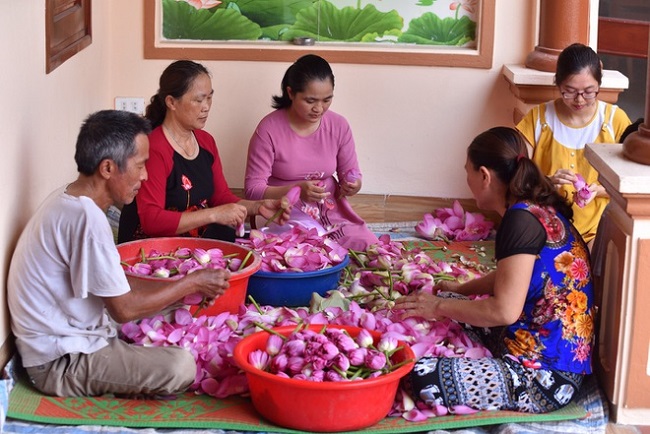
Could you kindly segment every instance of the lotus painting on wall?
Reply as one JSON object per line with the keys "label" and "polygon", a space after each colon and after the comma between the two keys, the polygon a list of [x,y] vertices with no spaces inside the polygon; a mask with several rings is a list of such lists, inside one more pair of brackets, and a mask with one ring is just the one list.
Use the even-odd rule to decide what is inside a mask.
{"label": "lotus painting on wall", "polygon": [[309,38],[319,44],[329,45],[356,44],[408,47],[457,47],[472,48],[477,46],[477,22],[482,0],[227,0],[160,0],[162,4],[162,17],[161,36],[163,40],[222,42],[240,41],[273,44],[290,42],[297,38]]}

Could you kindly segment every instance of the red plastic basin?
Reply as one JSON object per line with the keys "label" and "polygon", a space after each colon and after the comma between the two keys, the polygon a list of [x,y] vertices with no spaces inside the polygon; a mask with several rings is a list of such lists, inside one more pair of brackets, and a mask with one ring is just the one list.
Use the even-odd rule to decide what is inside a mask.
{"label": "red plastic basin", "polygon": [[[170,252],[180,248],[188,248],[192,249],[201,248],[206,250],[214,248],[220,248],[225,255],[236,254],[239,259],[244,260],[252,249],[232,243],[211,239],[184,237],[163,237],[138,240],[116,245],[122,262],[132,265],[141,260],[141,248],[147,255],[152,248],[162,252]],[[237,313],[240,307],[245,301],[248,283],[250,276],[261,268],[261,258],[254,251],[249,257],[246,266],[241,270],[231,272],[230,286],[222,296],[218,297],[212,305],[201,309],[201,314],[210,315],[216,315],[223,312]],[[128,276],[145,280],[165,282],[170,279],[149,276],[145,276],[125,271]],[[195,313],[198,306],[192,306],[189,311]]]}
{"label": "red plastic basin", "polygon": [[[246,373],[253,405],[261,415],[276,425],[288,428],[314,432],[334,432],[358,430],[372,426],[387,416],[393,404],[401,378],[411,371],[414,365],[415,355],[407,344],[399,342],[400,349],[390,359],[395,363],[412,360],[389,373],[372,379],[346,382],[313,382],[305,380],[285,378],[257,369],[248,362],[248,356],[253,350],[265,350],[269,332],[263,331],[246,337],[236,345],[233,353],[236,364]],[[361,329],[356,327],[330,325],[328,327],[345,329],[354,338]],[[277,327],[273,330],[287,336],[295,330],[295,326]],[[371,332],[377,344],[380,336],[378,332]],[[309,328],[320,331],[323,325],[314,325]]]}

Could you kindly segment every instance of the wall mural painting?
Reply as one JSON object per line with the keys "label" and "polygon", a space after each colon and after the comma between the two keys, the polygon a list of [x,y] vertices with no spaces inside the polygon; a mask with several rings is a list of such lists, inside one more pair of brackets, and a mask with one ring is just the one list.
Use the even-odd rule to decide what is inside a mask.
{"label": "wall mural painting", "polygon": [[477,44],[477,24],[481,0],[299,0],[162,0],[162,39],[170,41],[174,40],[231,42],[236,41],[267,43],[290,42],[297,38],[309,38],[319,45],[363,44],[401,47],[424,47],[441,46],[475,48]]}

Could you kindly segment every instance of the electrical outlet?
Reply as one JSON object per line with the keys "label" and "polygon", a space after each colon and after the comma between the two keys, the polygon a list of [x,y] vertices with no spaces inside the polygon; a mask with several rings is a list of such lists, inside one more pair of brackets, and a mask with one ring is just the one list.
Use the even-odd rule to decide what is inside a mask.
{"label": "electrical outlet", "polygon": [[143,116],[145,109],[145,105],[144,98],[130,97],[115,97],[115,109],[119,110],[123,110],[138,114]]}

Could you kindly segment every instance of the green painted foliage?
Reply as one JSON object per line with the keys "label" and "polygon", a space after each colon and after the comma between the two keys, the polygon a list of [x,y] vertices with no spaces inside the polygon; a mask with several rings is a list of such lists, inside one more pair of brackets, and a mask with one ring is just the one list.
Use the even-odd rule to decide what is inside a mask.
{"label": "green painted foliage", "polygon": [[232,7],[234,4],[241,14],[258,24],[263,28],[285,24],[290,25],[296,21],[296,15],[299,11],[312,6],[315,0],[226,0],[218,7]]}
{"label": "green painted foliage", "polygon": [[362,9],[357,9],[352,7],[336,8],[332,3],[320,0],[311,7],[303,10],[298,13],[296,21],[282,36],[282,40],[290,40],[296,37],[312,37],[319,41],[334,41],[359,42],[363,40],[366,35],[382,36],[387,32],[401,31],[404,24],[403,19],[395,10],[388,12],[380,12],[372,5],[368,4]]}
{"label": "green painted foliage", "polygon": [[237,10],[228,8],[217,8],[197,10],[186,2],[178,2],[174,0],[163,0],[163,36],[168,39],[218,40],[256,40],[263,34],[260,26],[240,14]]}
{"label": "green painted foliage", "polygon": [[412,20],[409,24],[409,29],[400,36],[399,42],[408,43],[414,43],[424,45],[444,45],[461,46],[475,39],[476,23],[465,16],[459,19],[449,17],[442,19],[431,12],[427,12],[420,17]]}

